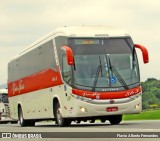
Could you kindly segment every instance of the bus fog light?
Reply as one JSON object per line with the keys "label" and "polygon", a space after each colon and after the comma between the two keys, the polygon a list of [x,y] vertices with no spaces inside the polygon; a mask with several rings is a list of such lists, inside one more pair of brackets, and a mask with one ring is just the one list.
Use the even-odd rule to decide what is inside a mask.
{"label": "bus fog light", "polygon": [[87,108],[81,107],[80,106],[80,111],[83,112],[87,113],[85,112],[87,112]]}
{"label": "bus fog light", "polygon": [[139,109],[140,108],[140,104],[136,104],[138,105],[135,105],[135,109]]}

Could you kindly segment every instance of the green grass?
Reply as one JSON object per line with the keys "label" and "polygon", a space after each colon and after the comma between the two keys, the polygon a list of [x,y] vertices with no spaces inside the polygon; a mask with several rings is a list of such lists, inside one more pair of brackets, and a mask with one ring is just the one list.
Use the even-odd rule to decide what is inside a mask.
{"label": "green grass", "polygon": [[155,110],[153,111],[144,111],[139,114],[133,114],[125,115],[123,116],[123,120],[160,120],[160,110]]}

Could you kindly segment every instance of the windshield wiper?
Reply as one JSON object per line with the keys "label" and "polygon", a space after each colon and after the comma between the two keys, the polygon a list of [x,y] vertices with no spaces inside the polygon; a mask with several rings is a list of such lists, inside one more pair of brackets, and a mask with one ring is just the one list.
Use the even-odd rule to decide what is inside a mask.
{"label": "windshield wiper", "polygon": [[129,88],[125,81],[115,67],[115,66],[112,65],[110,59],[110,58],[111,57],[107,56],[109,63],[109,67],[111,71],[116,77],[118,80],[122,85],[125,89],[129,89]]}
{"label": "windshield wiper", "polygon": [[102,75],[102,64],[101,59],[99,54],[99,60],[100,64],[97,69],[94,81],[92,88],[92,91],[95,91],[95,88],[97,84],[99,73],[101,69],[101,77]]}
{"label": "windshield wiper", "polygon": [[135,48],[133,48],[132,55],[133,57],[132,62],[133,70],[135,67]]}
{"label": "windshield wiper", "polygon": [[95,91],[95,88],[97,84],[99,73],[101,69],[102,71],[102,66],[100,64],[97,69],[94,81],[92,89],[92,91]]}

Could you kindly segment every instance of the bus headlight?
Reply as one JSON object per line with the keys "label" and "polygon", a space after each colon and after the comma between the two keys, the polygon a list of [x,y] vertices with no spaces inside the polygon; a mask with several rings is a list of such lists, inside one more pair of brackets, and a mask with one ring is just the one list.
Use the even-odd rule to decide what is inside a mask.
{"label": "bus headlight", "polygon": [[88,108],[80,107],[80,111],[86,113],[87,113],[88,110],[86,109]]}

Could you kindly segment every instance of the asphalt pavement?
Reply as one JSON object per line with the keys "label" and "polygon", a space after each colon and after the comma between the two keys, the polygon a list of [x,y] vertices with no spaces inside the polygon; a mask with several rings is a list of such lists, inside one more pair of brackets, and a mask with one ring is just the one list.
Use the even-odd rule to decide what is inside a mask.
{"label": "asphalt pavement", "polygon": [[[39,139],[38,140],[43,140],[48,141],[52,140],[65,141],[69,140],[70,141],[84,141],[84,137],[86,141],[96,141],[96,140],[100,141],[102,140],[107,141],[124,140],[122,141],[129,140],[142,140],[149,141],[160,140],[160,120],[149,120],[147,121],[122,121],[121,124],[117,125],[110,125],[109,122],[103,123],[97,122],[92,124],[84,122],[79,124],[75,123],[72,123],[71,126],[67,127],[59,127],[53,122],[37,122],[35,127],[22,127],[21,128],[19,124],[0,124],[0,127],[1,137],[3,132],[4,133],[12,133],[12,136],[16,138],[14,139],[6,139],[0,138],[0,141],[3,140],[20,140],[15,137],[45,137],[46,138]],[[25,140],[37,140],[37,139],[33,139],[32,138],[28,139],[22,139]],[[19,136],[17,134],[23,134]],[[7,134],[3,135],[7,136]]]}

